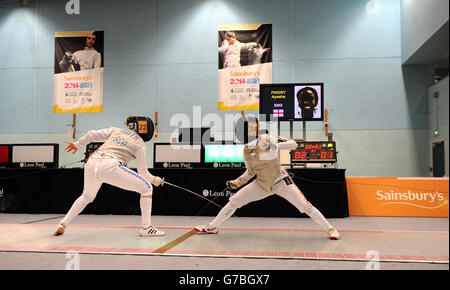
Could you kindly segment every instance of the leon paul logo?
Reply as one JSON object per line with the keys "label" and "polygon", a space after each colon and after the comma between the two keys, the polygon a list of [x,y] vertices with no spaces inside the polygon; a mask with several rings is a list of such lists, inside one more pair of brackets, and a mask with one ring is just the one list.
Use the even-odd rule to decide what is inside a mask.
{"label": "leon paul logo", "polygon": [[229,190],[226,190],[222,192],[218,191],[214,191],[210,189],[204,189],[202,192],[203,196],[208,197],[215,197],[219,196],[224,197],[229,197],[233,195],[233,192]]}

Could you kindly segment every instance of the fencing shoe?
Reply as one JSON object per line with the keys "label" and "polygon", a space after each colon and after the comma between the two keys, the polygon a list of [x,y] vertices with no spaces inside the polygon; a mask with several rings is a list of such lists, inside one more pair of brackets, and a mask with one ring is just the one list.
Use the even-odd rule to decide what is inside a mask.
{"label": "fencing shoe", "polygon": [[156,228],[152,226],[146,227],[148,228],[141,227],[139,231],[139,235],[142,237],[152,237],[161,236],[165,235],[165,232],[161,231]]}
{"label": "fencing shoe", "polygon": [[338,240],[340,239],[340,235],[338,231],[333,227],[330,227],[328,230],[329,239],[332,240]]}
{"label": "fencing shoe", "polygon": [[217,234],[219,229],[215,228],[212,227],[208,224],[204,225],[198,225],[194,228],[197,232],[204,233],[213,234]]}
{"label": "fencing shoe", "polygon": [[65,232],[66,224],[62,223],[59,223],[56,230],[54,234],[57,235],[61,235]]}

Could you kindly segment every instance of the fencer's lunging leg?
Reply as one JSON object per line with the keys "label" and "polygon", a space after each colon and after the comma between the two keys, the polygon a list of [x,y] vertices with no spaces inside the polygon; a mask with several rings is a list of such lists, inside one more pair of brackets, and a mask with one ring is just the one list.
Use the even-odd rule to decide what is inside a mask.
{"label": "fencer's lunging leg", "polygon": [[326,230],[329,236],[329,239],[333,240],[337,240],[340,239],[340,235],[338,231],[332,226],[330,224],[320,211],[315,208],[315,207],[311,205],[311,207],[304,212],[315,222],[324,229]]}
{"label": "fencer's lunging leg", "polygon": [[165,233],[152,226],[151,223],[152,201],[153,187],[149,181],[134,171],[121,164],[114,164],[108,170],[109,174],[104,174],[102,177],[104,182],[127,190],[134,191],[140,194],[141,223],[141,227],[138,234],[142,237],[150,237],[163,236]]}
{"label": "fencer's lunging leg", "polygon": [[61,222],[63,224],[67,226],[73,219],[74,218],[80,214],[84,209],[84,208],[92,201],[87,199],[84,195],[81,195],[73,204],[72,206],[66,215]]}
{"label": "fencer's lunging leg", "polygon": [[141,223],[143,228],[148,228],[151,224],[151,220],[152,200],[152,195],[141,195],[140,201],[141,217]]}
{"label": "fencer's lunging leg", "polygon": [[140,230],[139,231],[139,235],[142,237],[150,237],[163,236],[165,233],[156,228],[152,226],[151,222],[152,200],[152,191],[149,191],[149,192],[141,194],[140,202],[141,214],[141,221],[142,225]]}
{"label": "fencer's lunging leg", "polygon": [[284,198],[292,204],[301,212],[306,214],[316,223],[323,229],[327,231],[330,239],[335,240],[340,239],[339,234],[337,230],[332,226],[330,224],[320,211],[316,208],[310,203],[308,201],[300,190],[290,178],[288,178],[276,184],[273,188],[273,191]]}
{"label": "fencer's lunging leg", "polygon": [[212,222],[208,224],[204,225],[199,225],[194,228],[197,232],[214,234],[218,232],[217,228],[230,217],[232,216],[237,209],[242,207],[251,202],[262,199],[268,196],[268,194],[254,179],[254,181],[246,185],[230,198],[228,203],[221,210]]}
{"label": "fencer's lunging leg", "polygon": [[331,226],[329,223],[322,214],[322,213],[313,206],[311,205],[304,213],[306,214],[323,229],[328,230]]}
{"label": "fencer's lunging leg", "polygon": [[84,187],[82,195],[75,201],[66,215],[59,223],[55,232],[55,235],[61,235],[64,233],[65,229],[70,222],[83,211],[86,206],[94,200],[100,187],[102,182],[97,179],[96,174],[98,170],[99,161],[94,159],[90,159],[86,164],[84,172]]}
{"label": "fencer's lunging leg", "polygon": [[226,220],[233,215],[237,208],[235,207],[231,201],[229,201],[221,210],[215,218],[210,224],[210,225],[212,228],[216,228]]}
{"label": "fencer's lunging leg", "polygon": [[214,219],[213,221],[208,224],[202,225],[197,225],[197,226],[193,228],[198,232],[211,234],[215,234],[219,232],[218,231],[217,227],[233,215],[237,208],[233,203],[231,199],[221,210],[218,214]]}
{"label": "fencer's lunging leg", "polygon": [[283,197],[293,205],[301,212],[306,214],[323,229],[328,230],[331,226],[322,214],[310,203],[308,201],[300,190],[294,183],[289,180],[283,180],[276,184],[273,189],[275,193]]}

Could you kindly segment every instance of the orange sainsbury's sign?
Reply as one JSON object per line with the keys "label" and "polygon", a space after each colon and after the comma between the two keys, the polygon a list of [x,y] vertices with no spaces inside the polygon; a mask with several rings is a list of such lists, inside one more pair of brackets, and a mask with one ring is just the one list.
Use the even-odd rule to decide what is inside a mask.
{"label": "orange sainsbury's sign", "polygon": [[349,215],[378,216],[413,216],[436,217],[449,217],[449,178],[443,178],[398,177],[346,177],[347,185],[349,208]]}

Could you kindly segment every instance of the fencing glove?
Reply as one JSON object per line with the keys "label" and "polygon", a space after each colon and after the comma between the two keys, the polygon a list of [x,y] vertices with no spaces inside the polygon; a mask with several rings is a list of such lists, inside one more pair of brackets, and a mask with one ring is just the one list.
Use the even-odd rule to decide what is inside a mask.
{"label": "fencing glove", "polygon": [[164,180],[161,178],[157,176],[155,176],[152,181],[151,183],[155,186],[159,186],[164,184]]}
{"label": "fencing glove", "polygon": [[244,184],[246,183],[239,178],[237,178],[237,179],[229,181],[226,182],[227,187],[231,188],[232,189],[237,189],[239,188]]}

